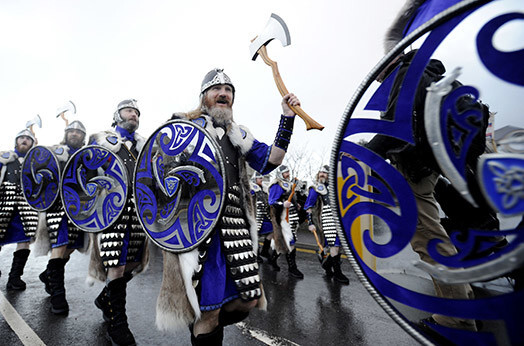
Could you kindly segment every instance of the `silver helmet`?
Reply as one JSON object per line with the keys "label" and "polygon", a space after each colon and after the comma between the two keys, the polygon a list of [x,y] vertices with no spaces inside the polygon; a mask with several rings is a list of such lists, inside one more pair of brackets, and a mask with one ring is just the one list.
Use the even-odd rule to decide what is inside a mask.
{"label": "silver helmet", "polygon": [[201,94],[203,94],[211,87],[215,85],[226,84],[231,86],[233,90],[233,95],[235,92],[235,88],[231,80],[223,71],[223,69],[215,68],[207,73],[204,78],[201,85]]}
{"label": "silver helmet", "polygon": [[324,165],[320,168],[319,173],[329,173],[329,167],[328,165]]}
{"label": "silver helmet", "polygon": [[118,104],[117,109],[114,113],[113,118],[114,119],[113,126],[123,121],[123,120],[120,114],[120,111],[125,108],[132,108],[136,110],[138,114],[139,117],[140,115],[140,111],[137,104],[137,100],[135,99],[127,99],[122,101]]}
{"label": "silver helmet", "polygon": [[288,179],[286,179],[283,177],[283,173],[287,172],[291,172],[290,171],[288,167],[289,166],[284,165],[280,165],[276,170],[276,175],[277,179],[287,181],[289,181],[289,177]]}
{"label": "silver helmet", "polygon": [[66,132],[70,130],[79,130],[79,131],[84,133],[85,136],[86,132],[86,129],[82,122],[75,120],[68,125],[66,126],[65,131]]}
{"label": "silver helmet", "polygon": [[36,139],[34,135],[29,129],[30,128],[26,128],[18,133],[15,137],[15,148],[16,146],[16,142],[19,137],[26,136],[31,138],[33,142],[33,146],[36,141]]}

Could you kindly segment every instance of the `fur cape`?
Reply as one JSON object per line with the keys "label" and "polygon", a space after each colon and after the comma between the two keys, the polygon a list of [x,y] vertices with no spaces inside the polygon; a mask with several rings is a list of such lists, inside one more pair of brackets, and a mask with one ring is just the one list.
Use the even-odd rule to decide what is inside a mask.
{"label": "fur cape", "polygon": [[[156,308],[156,324],[158,329],[164,331],[175,330],[186,327],[200,318],[201,314],[197,294],[193,286],[192,277],[198,266],[198,248],[188,252],[180,254],[163,251],[163,277]],[[246,214],[255,254],[258,249],[258,235],[255,214],[255,205],[251,194],[249,180],[246,168],[245,156],[253,146],[254,138],[248,129],[233,122],[228,132],[224,134],[221,128],[215,128],[210,117],[206,115],[202,115],[203,122],[197,122],[215,139],[227,134],[233,146],[239,150],[241,157],[239,162],[242,192],[246,205]],[[267,303],[262,286],[262,295],[258,302],[257,308],[265,310]],[[178,118],[185,119],[184,117],[177,114]]]}
{"label": "fur cape", "polygon": [[[278,254],[291,252],[291,247],[290,242],[293,238],[293,234],[289,223],[286,219],[286,215],[285,210],[282,206],[278,206],[270,205],[270,217],[273,227],[273,238],[271,242],[271,247],[276,250]],[[277,184],[281,185],[279,179],[275,179],[270,183],[269,188],[273,185]]]}
{"label": "fur cape", "polygon": [[[100,255],[100,247],[102,232],[96,233],[89,233],[90,242],[89,243],[90,260],[86,282],[89,286],[93,285],[95,281],[105,282],[107,278],[107,273],[103,265]],[[109,130],[90,135],[88,143],[95,143],[115,153],[119,151],[124,143],[124,139],[115,131]],[[149,261],[149,240],[146,238],[143,254],[140,265],[133,271],[133,276],[147,269]],[[136,148],[139,153],[146,143],[146,139],[137,133],[135,131]],[[107,139],[109,137],[116,137],[117,139],[115,144],[110,143]]]}
{"label": "fur cape", "polygon": [[398,43],[403,39],[403,33],[406,26],[419,7],[427,0],[406,0],[406,2],[399,12],[391,25],[388,29],[385,35],[384,42],[384,50],[385,54],[389,53],[395,46]]}
{"label": "fur cape", "polygon": [[[4,180],[7,170],[7,165],[12,162],[19,160],[21,164],[24,158],[19,157],[15,151],[8,151],[0,152],[0,184],[2,184]],[[41,211],[38,214],[38,220],[36,233],[35,238],[31,237],[30,243],[33,244],[35,240],[39,230],[42,226],[46,224],[45,219],[45,213],[43,216],[44,218],[42,222]]]}
{"label": "fur cape", "polygon": [[2,165],[0,169],[0,185],[3,181],[7,170],[7,164],[13,162],[17,159],[18,159],[18,155],[13,151],[3,151],[5,152],[0,152],[0,165]]}
{"label": "fur cape", "polygon": [[[35,257],[41,256],[45,256],[51,251],[51,247],[49,235],[49,231],[47,225],[47,212],[39,212],[38,217],[39,217],[37,230],[35,237],[35,242],[33,246],[33,253]],[[60,163],[65,163],[69,158],[68,147],[65,145],[55,145],[50,147],[49,147]],[[82,253],[86,253],[89,247],[89,239],[88,234],[84,232],[83,234],[84,238],[84,246],[77,250]],[[61,203],[58,198],[55,203]]]}

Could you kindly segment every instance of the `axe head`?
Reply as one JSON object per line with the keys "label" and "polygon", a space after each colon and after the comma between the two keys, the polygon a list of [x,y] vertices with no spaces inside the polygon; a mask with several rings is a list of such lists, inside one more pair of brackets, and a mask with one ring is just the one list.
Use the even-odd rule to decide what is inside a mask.
{"label": "axe head", "polygon": [[258,55],[258,51],[261,47],[266,45],[274,39],[278,39],[284,47],[290,45],[291,43],[289,31],[284,21],[277,15],[273,13],[270,17],[265,27],[261,33],[254,39],[250,45],[250,53],[252,57],[252,60],[256,60]]}
{"label": "axe head", "polygon": [[40,129],[42,126],[42,121],[40,116],[38,115],[36,115],[33,119],[29,120],[26,124],[26,128],[32,128],[32,126],[37,125]]}
{"label": "axe head", "polygon": [[66,104],[58,108],[56,112],[57,113],[56,117],[62,116],[64,114],[68,111],[73,112],[71,113],[76,114],[76,108],[75,104],[71,101],[68,101]]}

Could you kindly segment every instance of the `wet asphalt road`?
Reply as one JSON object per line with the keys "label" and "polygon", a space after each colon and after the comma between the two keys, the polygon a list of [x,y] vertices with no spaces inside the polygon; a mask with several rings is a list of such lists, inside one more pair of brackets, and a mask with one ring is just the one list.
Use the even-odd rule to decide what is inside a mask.
{"label": "wet asphalt road", "polygon": [[[268,302],[268,311],[254,310],[244,322],[225,328],[224,345],[416,345],[417,343],[386,315],[356,278],[347,261],[343,262],[343,270],[351,281],[349,286],[338,284],[326,278],[314,253],[299,251],[297,257],[298,267],[306,275],[302,281],[288,276],[284,257],[278,260],[282,271],[274,273],[266,263],[261,268],[261,274]],[[37,276],[45,268],[48,258],[30,256],[23,278],[28,285],[24,292],[6,292],[5,286],[15,246],[8,245],[0,253],[0,291],[27,324],[46,345],[110,345],[105,338],[106,326],[99,311],[92,302],[103,287],[101,282],[90,287],[85,284],[88,261],[88,255],[74,253],[66,268],[66,288],[70,311],[67,316],[56,316],[49,312],[49,298]],[[129,282],[127,309],[130,327],[135,336],[138,345],[190,345],[189,332],[184,329],[174,333],[158,332],[155,326],[155,306],[162,275],[162,253],[155,248],[152,253],[149,269]],[[28,337],[25,333],[16,334],[3,316],[0,320],[0,345],[24,345],[20,340]],[[5,306],[0,306],[1,310],[5,311]]]}

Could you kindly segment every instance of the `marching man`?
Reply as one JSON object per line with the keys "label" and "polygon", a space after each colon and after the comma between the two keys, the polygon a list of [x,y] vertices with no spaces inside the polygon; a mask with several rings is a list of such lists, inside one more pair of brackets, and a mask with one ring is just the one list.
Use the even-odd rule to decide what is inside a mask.
{"label": "marching man", "polygon": [[281,253],[285,254],[288,265],[288,271],[290,275],[296,278],[303,279],[304,275],[298,268],[296,262],[296,251],[295,247],[296,239],[296,234],[299,224],[299,220],[298,211],[293,183],[290,182],[290,171],[287,166],[282,165],[277,168],[276,177],[271,183],[269,189],[269,203],[271,210],[271,219],[273,224],[274,234],[274,243],[275,249],[269,261],[277,272],[279,268],[276,262],[278,257]]}
{"label": "marching man", "polygon": [[38,223],[38,212],[32,209],[24,198],[21,188],[21,165],[24,158],[28,151],[35,145],[36,141],[35,135],[32,131],[32,124],[25,129],[18,133],[15,138],[15,147],[14,151],[8,151],[0,154],[0,246],[8,244],[17,244],[15,252],[13,254],[13,260],[6,287],[9,290],[26,290],[26,283],[21,279],[30,251],[29,246],[31,238],[35,235]]}
{"label": "marching man", "polygon": [[311,232],[315,232],[319,230],[324,239],[324,246],[329,248],[329,255],[323,261],[322,266],[325,271],[328,278],[333,277],[335,281],[345,284],[349,284],[349,280],[342,272],[341,267],[340,240],[337,234],[335,220],[329,202],[329,198],[327,185],[329,174],[329,168],[326,164],[318,172],[314,183],[309,189],[309,194],[304,207],[308,214],[308,227]]}
{"label": "marching man", "polygon": [[[257,141],[247,128],[239,125],[234,121],[232,108],[235,96],[235,88],[230,78],[220,69],[213,69],[205,75],[201,85],[199,108],[186,114],[175,114],[173,118],[189,119],[201,126],[212,137],[219,143],[225,162],[225,178],[228,187],[223,212],[215,228],[204,245],[191,251],[178,254],[164,251],[164,275],[161,289],[157,304],[157,325],[161,330],[173,329],[182,325],[190,325],[192,345],[222,345],[224,326],[239,322],[247,317],[251,309],[255,307],[265,309],[266,301],[258,272],[257,253],[257,229],[254,204],[250,190],[246,167],[246,163],[261,174],[267,174],[281,163],[286,152],[292,132],[295,114],[288,105],[300,105],[298,98],[292,94],[285,95],[282,100],[282,115],[274,143],[270,145]],[[225,247],[224,243],[237,244]]]}

